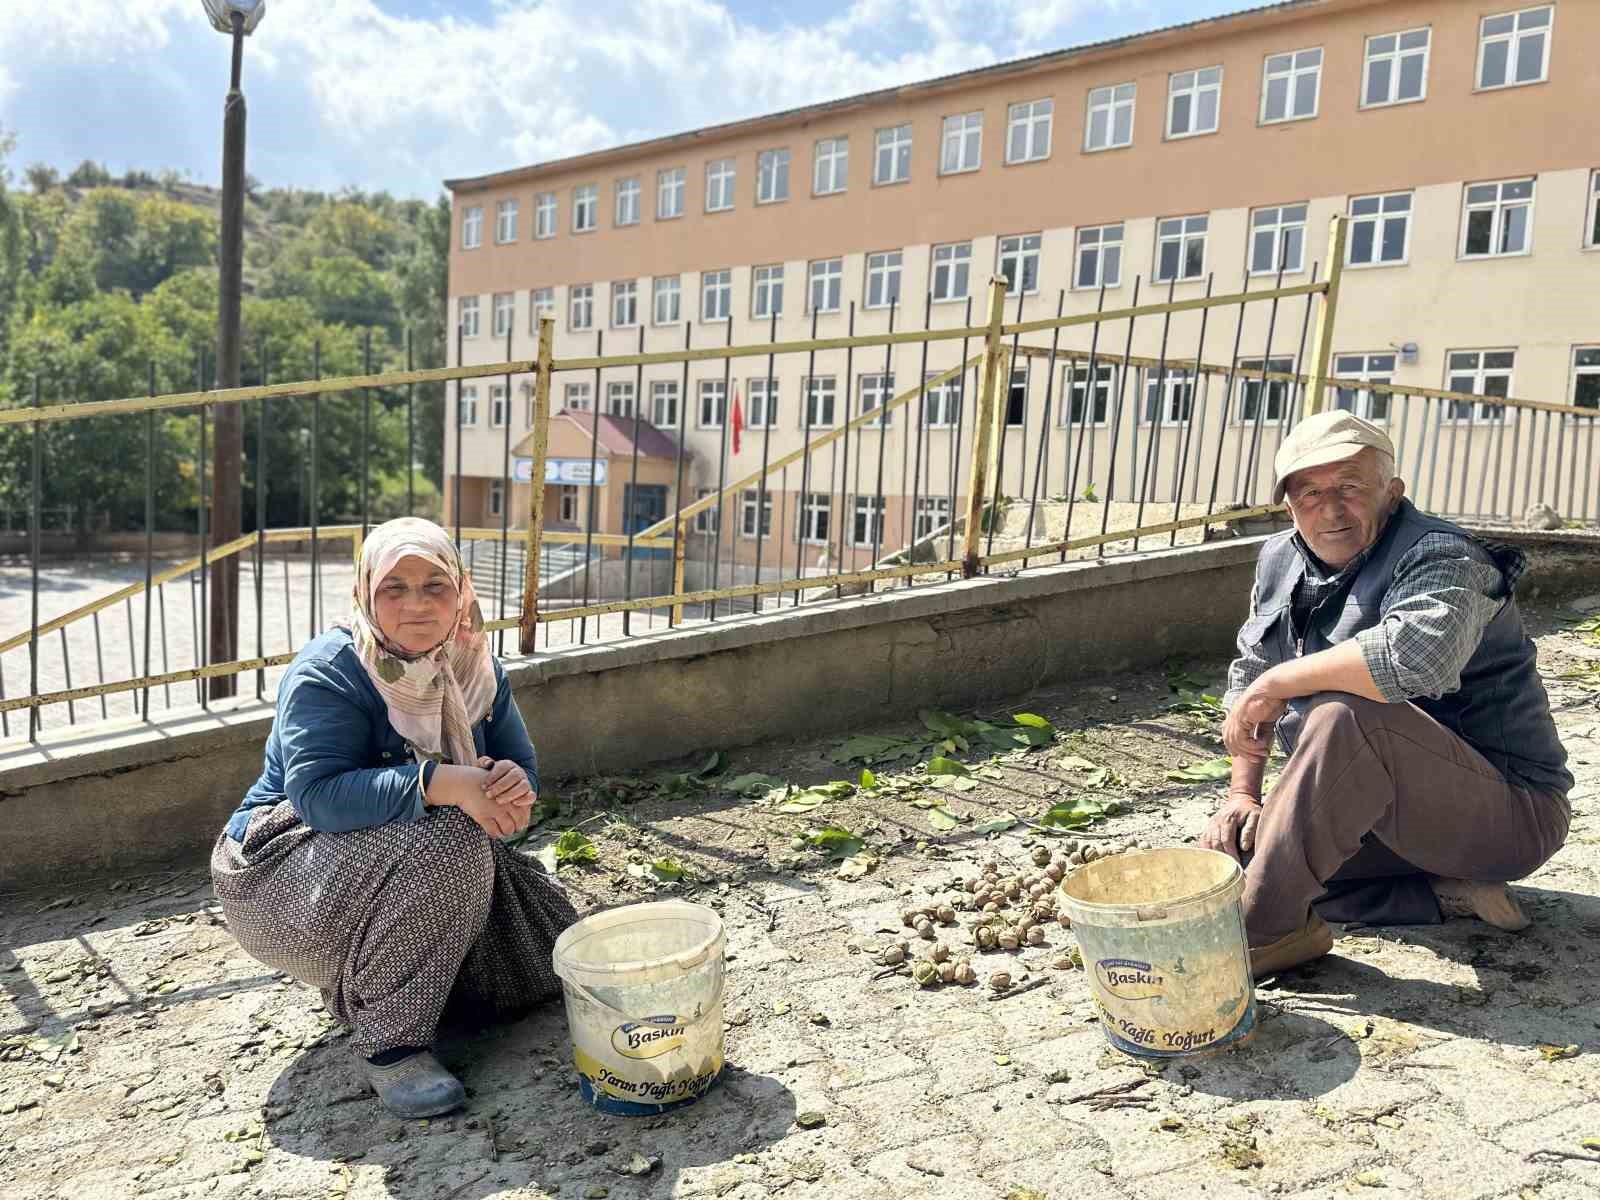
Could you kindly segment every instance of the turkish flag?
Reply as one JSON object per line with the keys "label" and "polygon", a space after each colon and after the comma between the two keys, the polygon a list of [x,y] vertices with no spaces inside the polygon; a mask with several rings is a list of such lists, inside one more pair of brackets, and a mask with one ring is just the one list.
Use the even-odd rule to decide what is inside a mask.
{"label": "turkish flag", "polygon": [[740,439],[744,424],[738,390],[735,386],[733,401],[732,414],[732,454],[737,455],[740,450]]}

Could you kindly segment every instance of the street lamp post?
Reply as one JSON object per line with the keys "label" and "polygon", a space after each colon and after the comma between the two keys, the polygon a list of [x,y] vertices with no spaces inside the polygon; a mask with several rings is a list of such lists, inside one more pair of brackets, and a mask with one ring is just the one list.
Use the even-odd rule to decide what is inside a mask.
{"label": "street lamp post", "polygon": [[[265,12],[265,0],[202,0],[213,27],[232,37],[231,83],[225,100],[220,239],[217,387],[236,388],[241,384],[240,351],[243,207],[244,203],[246,103],[240,87],[243,39],[255,29]],[[243,453],[242,413],[237,403],[216,405],[211,525],[213,546],[231,542],[242,534],[241,479]],[[212,663],[237,660],[239,642],[239,557],[233,555],[214,561],[211,582],[209,658]],[[235,676],[212,677],[209,690],[212,698],[233,696],[238,685]]]}

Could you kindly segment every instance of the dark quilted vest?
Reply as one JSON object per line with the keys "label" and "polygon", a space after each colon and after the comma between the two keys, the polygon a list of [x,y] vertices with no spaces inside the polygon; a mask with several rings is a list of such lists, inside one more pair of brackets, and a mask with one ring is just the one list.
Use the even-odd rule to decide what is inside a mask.
{"label": "dark quilted vest", "polygon": [[[1478,648],[1463,668],[1460,689],[1440,697],[1419,697],[1411,702],[1469,743],[1513,782],[1564,795],[1574,786],[1535,663],[1535,647],[1525,633],[1515,598],[1511,595],[1486,628]],[[1382,600],[1391,583],[1397,563],[1427,533],[1447,533],[1470,541],[1499,565],[1495,552],[1457,525],[1419,512],[1409,501],[1402,501],[1369,557],[1346,587],[1326,597],[1307,618],[1302,644],[1297,650],[1291,613],[1292,596],[1307,567],[1288,532],[1274,536],[1263,544],[1256,571],[1257,609],[1241,633],[1272,664],[1327,648],[1379,623]],[[1281,720],[1277,729],[1286,753],[1294,749],[1307,700],[1296,699]]]}

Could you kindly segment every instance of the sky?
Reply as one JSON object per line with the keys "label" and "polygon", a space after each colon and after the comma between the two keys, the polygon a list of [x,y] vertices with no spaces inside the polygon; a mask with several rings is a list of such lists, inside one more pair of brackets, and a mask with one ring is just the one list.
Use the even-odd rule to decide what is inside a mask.
{"label": "sky", "polygon": [[[244,88],[249,110],[247,170],[264,185],[332,190],[348,187],[430,199],[445,179],[486,173],[898,84],[1236,10],[1247,0],[635,0],[267,0],[267,12],[245,47]],[[65,172],[88,157],[114,171],[173,169],[214,185],[220,174],[221,111],[229,64],[227,39],[211,29],[199,0],[0,0],[0,126],[18,139],[10,170],[43,161]]]}

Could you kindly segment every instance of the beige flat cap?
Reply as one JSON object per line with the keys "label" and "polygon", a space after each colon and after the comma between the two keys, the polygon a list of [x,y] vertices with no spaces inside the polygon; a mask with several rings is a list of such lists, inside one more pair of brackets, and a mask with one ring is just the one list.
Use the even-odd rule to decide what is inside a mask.
{"label": "beige flat cap", "polygon": [[1393,459],[1395,455],[1392,441],[1382,429],[1344,410],[1332,410],[1308,416],[1293,428],[1275,455],[1273,501],[1282,504],[1288,477],[1300,470],[1351,458],[1365,448],[1375,448]]}

